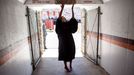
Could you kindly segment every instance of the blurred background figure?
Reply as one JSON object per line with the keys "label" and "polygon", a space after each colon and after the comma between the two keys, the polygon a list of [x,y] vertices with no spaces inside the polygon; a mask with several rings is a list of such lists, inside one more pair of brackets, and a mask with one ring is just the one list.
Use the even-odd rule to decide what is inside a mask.
{"label": "blurred background figure", "polygon": [[43,28],[42,26],[43,30],[44,42],[44,48],[47,49],[46,44],[46,38],[47,34],[45,21],[48,19],[46,15],[43,13],[42,16],[42,22],[43,26],[42,24]]}

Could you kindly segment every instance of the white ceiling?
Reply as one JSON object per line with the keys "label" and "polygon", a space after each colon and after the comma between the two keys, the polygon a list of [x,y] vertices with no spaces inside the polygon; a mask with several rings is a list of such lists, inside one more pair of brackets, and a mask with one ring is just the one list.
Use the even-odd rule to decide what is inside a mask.
{"label": "white ceiling", "polygon": [[[27,0],[26,1],[25,5],[27,5],[33,9],[37,10],[41,10],[46,8],[48,9],[51,8],[49,9],[56,8],[61,8],[59,4],[56,4],[56,0]],[[108,2],[106,1],[111,1],[109,0],[76,0],[76,2],[75,7],[86,8],[84,9],[90,10],[90,9],[98,7],[98,5],[103,4],[103,1]],[[71,4],[67,4],[64,6],[68,7],[71,7]],[[25,1],[25,0],[19,0],[21,1]],[[73,0],[69,0],[71,1]]]}
{"label": "white ceiling", "polygon": [[[43,9],[60,9],[61,8],[60,5],[52,4],[47,4],[43,5],[28,5],[31,9],[35,10],[40,11]],[[92,8],[96,8],[100,5],[97,4],[94,4],[90,5],[86,4],[82,5],[84,4],[75,4],[74,8],[75,7],[76,8],[80,7],[78,8],[83,8],[87,10],[94,9]],[[65,8],[71,8],[73,6],[71,5],[65,5]]]}

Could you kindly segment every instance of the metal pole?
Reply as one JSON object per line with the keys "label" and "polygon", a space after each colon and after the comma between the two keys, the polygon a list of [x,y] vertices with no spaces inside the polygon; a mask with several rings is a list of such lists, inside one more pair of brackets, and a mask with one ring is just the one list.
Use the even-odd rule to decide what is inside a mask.
{"label": "metal pole", "polygon": [[96,58],[96,63],[98,66],[98,60],[99,56],[98,51],[99,53],[99,35],[100,31],[99,33],[100,23],[100,13],[101,15],[100,11],[100,7],[98,7],[98,22],[97,35],[97,45]]}
{"label": "metal pole", "polygon": [[38,40],[39,47],[40,59],[41,57],[41,48],[40,43],[41,45],[40,40],[40,39],[39,35],[40,37],[39,32],[39,23],[38,18],[39,20],[38,16],[38,12],[36,10],[36,16],[37,28]]}
{"label": "metal pole", "polygon": [[37,35],[38,39],[38,43],[39,51],[39,57],[37,61],[35,63],[35,69],[36,67],[40,61],[41,59],[41,51],[40,44],[39,40],[40,42],[39,33],[39,29],[38,20],[38,16],[37,11],[35,12],[36,18],[37,30],[38,37]]}
{"label": "metal pole", "polygon": [[35,68],[35,64],[34,57],[33,52],[34,54],[33,50],[33,47],[31,39],[31,37],[32,39],[31,34],[32,36],[30,23],[30,19],[29,15],[30,17],[29,12],[30,14],[29,9],[28,7],[26,8],[27,14],[26,15],[27,17],[29,29],[29,33],[30,41],[31,46],[30,44],[31,48],[32,61],[33,71]]}
{"label": "metal pole", "polygon": [[88,11],[84,10],[85,11],[85,15],[84,16],[85,20],[84,23],[85,21],[84,26],[84,47],[85,45],[84,50],[84,55],[86,55],[87,51],[86,53],[87,45],[86,47],[87,41],[87,34],[86,36],[87,32],[87,12]]}

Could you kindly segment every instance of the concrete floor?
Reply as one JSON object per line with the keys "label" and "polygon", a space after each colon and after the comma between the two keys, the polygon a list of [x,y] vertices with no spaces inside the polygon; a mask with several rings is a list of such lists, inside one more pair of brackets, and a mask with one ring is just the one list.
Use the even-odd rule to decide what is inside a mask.
{"label": "concrete floor", "polygon": [[38,66],[37,65],[37,69],[33,72],[33,75],[109,75],[107,74],[106,73],[106,72],[98,66],[95,65],[86,59],[87,58],[81,57],[76,57],[73,61],[73,71],[71,72],[66,72],[64,69],[63,63],[62,61],[58,61],[57,58],[42,58],[42,59]]}
{"label": "concrete floor", "polygon": [[[48,32],[47,39],[47,48],[42,56],[41,62],[39,64],[36,69],[33,73],[33,75],[108,75],[103,69],[98,66],[95,65],[91,62],[82,56],[80,49],[81,42],[80,38],[81,40],[81,35],[78,33],[74,34],[74,37],[76,45],[76,57],[73,61],[73,71],[71,72],[66,72],[65,68],[64,70],[64,65],[62,61],[58,61],[57,56],[58,58],[58,51],[57,46],[58,48],[58,42],[57,38],[54,37],[57,37],[55,33],[56,32]],[[75,39],[76,38],[78,39]]]}

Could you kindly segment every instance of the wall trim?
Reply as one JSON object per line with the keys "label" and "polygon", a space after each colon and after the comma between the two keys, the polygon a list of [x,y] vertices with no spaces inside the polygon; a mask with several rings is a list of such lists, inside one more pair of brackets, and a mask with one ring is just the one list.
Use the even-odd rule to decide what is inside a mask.
{"label": "wall trim", "polygon": [[[101,33],[99,35],[99,39],[107,42],[112,44],[117,45],[121,47],[126,48],[129,50],[134,51],[134,40],[132,39],[130,39],[122,37],[112,35]],[[91,37],[97,38],[97,32],[93,32],[87,31],[87,35]]]}
{"label": "wall trim", "polygon": [[1,50],[0,51],[0,66],[4,64],[10,59],[15,56],[15,55],[21,51],[23,51],[19,48],[25,46],[25,45],[27,41],[29,45],[30,41],[29,43],[29,37],[26,38],[16,42],[13,44]]}

